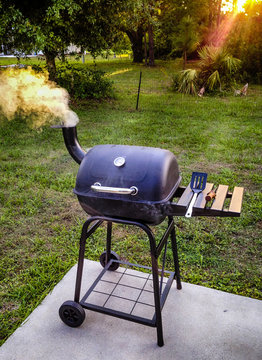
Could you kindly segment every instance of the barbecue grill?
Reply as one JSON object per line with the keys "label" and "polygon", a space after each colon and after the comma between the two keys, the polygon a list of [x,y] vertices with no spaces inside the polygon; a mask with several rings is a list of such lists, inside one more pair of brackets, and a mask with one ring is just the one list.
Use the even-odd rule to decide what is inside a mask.
{"label": "barbecue grill", "polygon": [[[84,308],[157,328],[157,345],[164,346],[161,312],[174,279],[176,279],[177,289],[182,289],[181,283],[177,250],[174,216],[192,216],[203,216],[239,217],[241,212],[243,193],[243,187],[235,187],[232,193],[228,191],[228,186],[220,185],[213,191],[214,184],[205,182],[205,187],[194,196],[196,190],[192,188],[192,183],[186,187],[180,186],[181,178],[176,157],[169,151],[156,148],[119,145],[98,145],[84,152],[78,141],[76,126],[70,127],[58,126],[62,128],[65,144],[71,156],[80,165],[74,190],[83,209],[90,216],[84,224],[81,233],[74,301],[65,301],[59,309],[59,316],[66,325],[73,327],[81,326],[85,318]],[[116,252],[111,251],[112,227],[114,223],[139,227],[147,236],[149,240],[152,267],[147,267],[122,261]],[[103,222],[107,223],[106,249],[100,256],[102,271],[80,301],[80,296],[86,241]],[[131,300],[116,294],[119,287],[129,289],[131,284],[124,284],[124,280],[131,276],[137,277],[127,270],[134,266],[152,271],[152,275],[144,279],[141,288],[131,285],[132,291],[137,291],[137,296]],[[129,300],[133,304],[127,313],[110,307],[110,302],[113,297]],[[162,223],[168,217],[168,225],[160,241],[157,243],[150,226]],[[173,272],[165,270],[167,243],[171,239],[174,268]],[[154,311],[153,316],[149,318],[139,314],[137,310],[139,306],[151,306]],[[102,305],[93,303],[94,294],[102,294],[105,300]],[[113,285],[110,293],[101,291],[101,284]],[[152,296],[153,300],[148,303],[142,299],[145,293]],[[109,273],[118,275],[108,282],[104,276]],[[162,267],[158,269],[158,259],[163,252]],[[212,202],[205,200],[212,191]],[[229,208],[225,208],[226,199],[230,199]],[[186,212],[190,206],[190,215]]]}

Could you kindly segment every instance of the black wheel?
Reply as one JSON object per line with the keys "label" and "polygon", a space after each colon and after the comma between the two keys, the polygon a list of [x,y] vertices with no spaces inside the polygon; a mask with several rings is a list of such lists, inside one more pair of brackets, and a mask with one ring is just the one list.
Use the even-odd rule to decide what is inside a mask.
{"label": "black wheel", "polygon": [[59,315],[62,321],[67,325],[71,327],[77,327],[81,325],[85,319],[85,312],[81,305],[80,304],[73,301],[65,301],[61,306],[59,310]]}
{"label": "black wheel", "polygon": [[[105,251],[101,254],[100,259],[100,263],[104,268],[106,265],[106,251]],[[119,266],[119,263],[115,262],[113,262],[108,269],[108,270],[113,271],[117,270]],[[110,258],[109,260],[113,259],[114,260],[120,260],[120,256],[116,253],[112,251],[110,253]]]}

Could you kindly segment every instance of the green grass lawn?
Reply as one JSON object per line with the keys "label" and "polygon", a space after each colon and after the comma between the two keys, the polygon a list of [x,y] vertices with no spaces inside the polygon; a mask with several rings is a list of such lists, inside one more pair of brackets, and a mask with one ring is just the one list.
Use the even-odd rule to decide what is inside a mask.
{"label": "green grass lawn", "polygon": [[[245,192],[241,218],[175,218],[182,280],[188,282],[254,298],[262,299],[261,246],[261,232],[262,198],[261,193],[262,87],[250,85],[247,97],[192,97],[172,92],[170,74],[180,63],[160,62],[152,69],[133,64],[128,60],[98,60],[96,66],[106,71],[114,83],[115,99],[102,102],[90,101],[72,105],[80,119],[78,127],[79,140],[84,148],[107,143],[152,146],[171,150],[177,157],[183,177],[182,185],[188,185],[193,170],[208,172],[208,181],[217,184],[228,184],[231,190],[234,186],[245,186]],[[45,127],[40,131],[31,130],[20,119],[0,125],[0,165],[1,169],[0,216],[0,282],[0,318],[2,342],[13,332],[72,266],[77,262],[79,238],[82,224],[86,216],[72,192],[78,167],[65,148],[60,130]],[[150,264],[149,249],[146,237],[137,230],[118,225],[114,227],[113,247],[124,259],[146,265]],[[101,228],[89,239],[86,254],[89,259],[98,260],[105,245],[105,228]],[[135,111],[140,70],[142,75],[139,111]],[[158,238],[165,227],[164,223],[153,230]],[[167,266],[172,268],[171,248],[167,253]],[[0,59],[0,65],[14,63]],[[87,58],[87,65],[94,66],[91,60]],[[72,300],[74,288],[72,283]]]}

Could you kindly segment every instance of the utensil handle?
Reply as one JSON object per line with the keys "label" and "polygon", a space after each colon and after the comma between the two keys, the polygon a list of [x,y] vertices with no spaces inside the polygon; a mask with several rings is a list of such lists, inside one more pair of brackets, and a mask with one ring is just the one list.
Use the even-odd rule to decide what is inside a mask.
{"label": "utensil handle", "polygon": [[212,190],[206,195],[205,199],[206,201],[210,201],[214,198],[216,197],[216,192],[213,190]]}
{"label": "utensil handle", "polygon": [[138,193],[138,189],[134,186],[133,186],[129,188],[123,188],[111,187],[103,186],[99,183],[95,183],[95,184],[91,186],[91,189],[96,192],[100,192],[116,194],[129,195],[135,195]]}
{"label": "utensil handle", "polygon": [[197,197],[197,193],[194,193],[194,195],[190,203],[188,208],[187,209],[187,213],[186,211],[185,217],[189,218],[190,216],[191,218],[192,214],[193,206],[195,202]]}

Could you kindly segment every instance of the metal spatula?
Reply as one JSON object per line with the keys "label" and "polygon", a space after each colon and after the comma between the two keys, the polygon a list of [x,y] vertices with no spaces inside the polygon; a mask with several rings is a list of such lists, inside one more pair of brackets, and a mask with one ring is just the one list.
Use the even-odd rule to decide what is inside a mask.
{"label": "metal spatula", "polygon": [[207,178],[207,173],[193,172],[192,175],[190,186],[190,187],[194,193],[194,195],[187,209],[187,211],[185,217],[191,217],[193,208],[194,205],[198,194],[204,190],[206,186]]}

